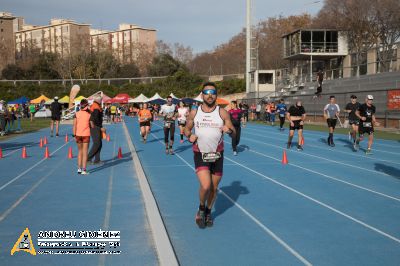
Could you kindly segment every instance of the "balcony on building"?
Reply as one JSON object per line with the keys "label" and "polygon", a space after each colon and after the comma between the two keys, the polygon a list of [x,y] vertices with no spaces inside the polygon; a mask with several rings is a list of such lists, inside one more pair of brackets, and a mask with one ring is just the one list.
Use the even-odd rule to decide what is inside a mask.
{"label": "balcony on building", "polygon": [[283,36],[284,59],[293,60],[310,60],[311,55],[314,60],[326,60],[328,59],[347,55],[348,53],[346,38],[342,31],[325,29],[300,29]]}

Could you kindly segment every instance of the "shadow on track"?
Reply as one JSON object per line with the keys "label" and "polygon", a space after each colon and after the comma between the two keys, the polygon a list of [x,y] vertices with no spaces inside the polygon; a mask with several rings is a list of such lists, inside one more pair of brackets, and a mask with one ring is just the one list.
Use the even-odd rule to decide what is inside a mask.
{"label": "shadow on track", "polygon": [[[241,185],[241,181],[234,181],[230,184],[232,185],[221,187],[220,190],[222,191],[228,196],[235,202],[237,201],[240,195],[250,194],[249,193],[249,189],[248,191],[247,187]],[[217,216],[221,215],[230,208],[234,206],[234,203],[232,202],[224,196],[223,195],[219,195],[214,207],[215,209],[214,213],[213,214],[214,217],[219,217]]]}
{"label": "shadow on track", "polygon": [[381,172],[385,173],[398,179],[400,179],[400,169],[394,167],[379,163],[375,163],[375,170]]}

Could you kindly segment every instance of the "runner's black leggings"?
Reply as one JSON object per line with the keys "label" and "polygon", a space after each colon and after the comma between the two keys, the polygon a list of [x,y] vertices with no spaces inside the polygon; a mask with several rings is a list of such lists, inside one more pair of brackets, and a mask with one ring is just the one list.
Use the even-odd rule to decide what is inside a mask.
{"label": "runner's black leggings", "polygon": [[164,139],[165,143],[168,143],[169,141],[169,137],[172,142],[174,141],[175,125],[176,124],[171,124],[169,128],[165,127],[164,128]]}
{"label": "runner's black leggings", "polygon": [[279,116],[280,122],[280,128],[282,128],[284,124],[285,120],[285,117],[283,117]]}
{"label": "runner's black leggings", "polygon": [[231,134],[232,140],[232,147],[233,151],[237,151],[237,145],[239,144],[240,140],[241,133],[241,129],[240,124],[239,126],[235,126],[235,130],[236,132]]}

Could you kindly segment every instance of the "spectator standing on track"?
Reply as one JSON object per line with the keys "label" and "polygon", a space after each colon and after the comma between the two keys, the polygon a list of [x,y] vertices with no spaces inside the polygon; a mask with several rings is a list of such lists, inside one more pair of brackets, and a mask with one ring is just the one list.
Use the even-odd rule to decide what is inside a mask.
{"label": "spectator standing on track", "polygon": [[267,102],[266,101],[264,110],[265,112],[265,122],[269,122],[270,120],[270,111],[271,113],[270,108],[270,104],[271,103]]}
{"label": "spectator standing on track", "polygon": [[[203,84],[202,89],[202,94],[203,102],[197,110],[191,110],[187,122],[185,129],[185,134],[188,139],[193,145],[195,169],[200,184],[199,193],[199,207],[195,217],[195,222],[201,228],[213,226],[213,220],[211,214],[211,210],[216,199],[218,186],[223,174],[223,154],[224,148],[223,137],[223,133],[231,134],[235,132],[235,129],[231,122],[230,117],[227,111],[216,104],[217,96],[217,88],[215,83],[209,82]],[[191,132],[194,127],[194,133]]]}
{"label": "spectator standing on track", "polygon": [[237,105],[237,101],[231,101],[231,108],[229,111],[230,118],[233,125],[235,129],[235,132],[231,134],[232,139],[232,143],[233,155],[236,156],[237,154],[237,145],[238,145],[240,141],[241,131],[241,121],[243,116],[243,112]]}
{"label": "spectator standing on track", "polygon": [[301,141],[303,138],[303,129],[304,123],[306,116],[306,112],[300,100],[298,100],[295,105],[292,105],[289,109],[286,115],[288,120],[290,124],[289,127],[290,131],[289,132],[289,136],[288,140],[287,147],[289,150],[291,148],[292,140],[293,139],[295,130],[299,131],[298,132],[298,142],[297,149],[299,150],[303,150],[303,148],[301,144],[300,146]]}
{"label": "spectator standing on track", "polygon": [[372,104],[373,100],[373,95],[367,95],[365,104],[360,105],[359,109],[356,112],[356,116],[360,119],[359,132],[359,137],[356,141],[357,150],[359,145],[360,139],[365,133],[369,134],[368,145],[368,147],[365,153],[368,155],[372,154],[371,148],[373,143],[374,135],[374,126],[379,126],[379,124],[376,120],[375,115],[376,111],[376,107]]}
{"label": "spectator standing on track", "polygon": [[337,120],[339,116],[340,110],[339,106],[336,102],[335,96],[331,95],[333,96],[330,96],[330,101],[324,108],[324,118],[326,119],[329,130],[329,135],[327,141],[329,146],[333,147],[335,146],[333,138],[333,134],[336,126]]}
{"label": "spectator standing on track", "polygon": [[80,110],[76,114],[73,123],[73,134],[75,137],[78,148],[78,168],[77,173],[84,175],[90,174],[86,170],[87,161],[88,155],[88,149],[90,141],[90,115],[91,117],[90,111],[88,107],[88,102],[86,99],[82,99],[80,103]]}
{"label": "spectator standing on track", "polygon": [[279,117],[280,123],[280,131],[282,131],[284,130],[283,127],[285,120],[285,116],[287,111],[287,107],[284,102],[284,99],[280,99],[280,103],[276,106]]}
{"label": "spectator standing on track", "polygon": [[58,98],[59,97],[55,96],[53,101],[50,106],[51,114],[51,126],[50,124],[51,131],[51,135],[49,136],[53,137],[54,123],[56,124],[56,137],[60,136],[59,135],[59,124],[61,119],[62,105],[58,102]]}
{"label": "spectator standing on track", "polygon": [[254,102],[250,107],[251,113],[250,111],[251,115],[250,119],[253,121],[256,119],[256,106]]}
{"label": "spectator standing on track", "polygon": [[351,95],[351,102],[346,105],[345,110],[348,114],[349,124],[351,125],[352,129],[349,133],[350,136],[353,141],[353,146],[354,150],[357,150],[356,139],[357,141],[357,136],[359,125],[359,119],[356,114],[356,112],[359,108],[361,104],[357,101],[357,96],[353,95]]}
{"label": "spectator standing on track", "polygon": [[[90,164],[96,164],[94,165],[102,164],[100,157],[102,146],[102,137],[103,133],[106,133],[106,129],[103,126],[103,111],[100,105],[101,103],[101,96],[95,97],[92,105],[90,108],[91,113],[90,118],[90,134],[92,141],[92,146],[88,155],[88,159],[87,159]],[[92,162],[93,157],[94,161]]]}

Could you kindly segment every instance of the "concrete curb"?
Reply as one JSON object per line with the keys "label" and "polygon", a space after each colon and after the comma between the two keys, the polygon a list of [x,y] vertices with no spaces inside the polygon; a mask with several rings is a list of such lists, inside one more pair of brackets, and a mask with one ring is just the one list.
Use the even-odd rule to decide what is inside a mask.
{"label": "concrete curb", "polygon": [[171,243],[166,229],[160,213],[157,204],[138,156],[130,136],[125,122],[123,122],[124,131],[125,135],[132,157],[132,159],[139,182],[143,197],[145,206],[145,208],[155,244],[156,249],[160,265],[165,265],[172,266],[179,265],[177,258]]}

